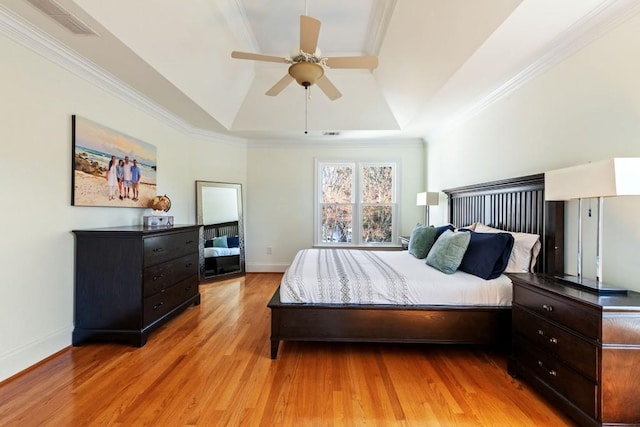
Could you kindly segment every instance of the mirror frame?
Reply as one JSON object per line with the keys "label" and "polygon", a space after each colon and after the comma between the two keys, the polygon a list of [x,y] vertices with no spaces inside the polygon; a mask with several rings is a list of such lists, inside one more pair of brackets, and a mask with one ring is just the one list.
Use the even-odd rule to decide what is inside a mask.
{"label": "mirror frame", "polygon": [[196,223],[202,226],[209,224],[204,224],[203,205],[203,201],[202,196],[204,188],[231,188],[236,190],[237,198],[238,224],[238,231],[240,254],[240,270],[236,272],[225,273],[217,275],[207,276],[204,275],[204,227],[200,227],[200,238],[199,246],[200,258],[199,262],[200,266],[199,271],[201,280],[208,281],[222,280],[245,275],[245,253],[244,230],[242,185],[238,183],[231,183],[196,180]]}

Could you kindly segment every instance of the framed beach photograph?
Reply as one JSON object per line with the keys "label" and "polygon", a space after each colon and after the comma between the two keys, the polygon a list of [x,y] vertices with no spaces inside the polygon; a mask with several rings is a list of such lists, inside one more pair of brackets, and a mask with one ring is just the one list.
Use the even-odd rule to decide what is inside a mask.
{"label": "framed beach photograph", "polygon": [[156,195],[156,146],[101,125],[79,116],[72,115],[72,162],[73,166],[72,177],[72,206],[129,207],[148,208],[150,202]]}

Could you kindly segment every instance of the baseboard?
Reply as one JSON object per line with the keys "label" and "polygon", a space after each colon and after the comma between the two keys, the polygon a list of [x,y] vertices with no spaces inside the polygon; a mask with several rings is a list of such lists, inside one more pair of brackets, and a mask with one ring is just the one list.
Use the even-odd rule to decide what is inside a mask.
{"label": "baseboard", "polygon": [[274,273],[280,273],[284,272],[289,265],[288,263],[272,263],[268,264],[264,263],[247,263],[245,267],[246,272],[253,273],[267,272]]}
{"label": "baseboard", "polygon": [[68,327],[55,331],[48,335],[0,355],[0,382],[1,382],[19,373],[45,359],[50,356],[71,345],[71,340],[72,328]]}

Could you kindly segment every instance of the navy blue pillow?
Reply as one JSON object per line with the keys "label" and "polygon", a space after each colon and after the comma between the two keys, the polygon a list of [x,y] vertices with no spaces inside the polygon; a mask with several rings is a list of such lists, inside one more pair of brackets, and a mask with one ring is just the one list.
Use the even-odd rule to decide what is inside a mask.
{"label": "navy blue pillow", "polygon": [[204,246],[205,248],[209,247],[213,247],[213,240],[205,240],[205,244]]}
{"label": "navy blue pillow", "polygon": [[470,242],[461,263],[459,269],[470,274],[486,279],[492,279],[496,278],[502,274],[507,266],[514,243],[514,239],[512,235],[508,233],[480,233],[464,230],[472,234]]}
{"label": "navy blue pillow", "polygon": [[439,226],[441,227],[436,227],[437,233],[436,231],[435,239],[434,241],[438,239],[446,230],[455,231],[455,229],[452,225],[448,224],[449,225]]}
{"label": "navy blue pillow", "polygon": [[237,236],[228,236],[227,239],[227,247],[230,248],[234,248],[239,247],[239,237]]}

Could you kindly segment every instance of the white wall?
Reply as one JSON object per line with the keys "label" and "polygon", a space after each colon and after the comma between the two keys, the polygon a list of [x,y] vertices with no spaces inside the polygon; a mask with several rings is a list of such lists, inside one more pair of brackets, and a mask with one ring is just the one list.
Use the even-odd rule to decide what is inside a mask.
{"label": "white wall", "polygon": [[[401,218],[400,235],[408,235],[417,221],[423,221],[424,212],[416,204],[416,193],[425,191],[424,148],[421,140],[381,143],[344,144],[339,141],[332,143],[311,143],[302,139],[295,144],[251,143],[247,159],[247,201],[245,213],[247,220],[247,271],[283,271],[288,266],[299,249],[312,247],[313,243],[314,173],[315,159],[328,160],[398,160],[401,168],[400,185],[400,214]],[[267,248],[272,248],[272,253],[267,255]]]}
{"label": "white wall", "polygon": [[[0,169],[3,232],[0,241],[0,259],[2,307],[0,311],[0,381],[71,344],[73,321],[74,249],[73,229],[140,224],[142,215],[151,210],[128,208],[96,208],[71,206],[71,114],[77,114],[155,145],[158,165],[157,190],[173,199],[171,212],[177,223],[195,223],[195,179],[245,183],[246,173],[246,145],[197,139],[177,130],[150,116],[8,39],[0,36],[0,158],[2,162]],[[220,155],[224,161],[215,161]]]}
{"label": "white wall", "polygon": [[[431,188],[443,188],[542,172],[548,170],[615,157],[640,157],[640,69],[640,15],[619,27],[525,85],[469,121],[445,134],[429,139],[428,179]],[[640,196],[606,200],[605,208],[603,276],[606,282],[640,291],[640,264],[637,260],[637,249],[640,245],[640,229],[637,218],[640,211]],[[575,273],[575,243],[576,203],[567,204],[566,272]],[[585,249],[592,255],[596,241],[585,237]],[[585,274],[594,270],[595,260],[585,259]],[[584,225],[592,232],[595,221],[595,215]]]}

